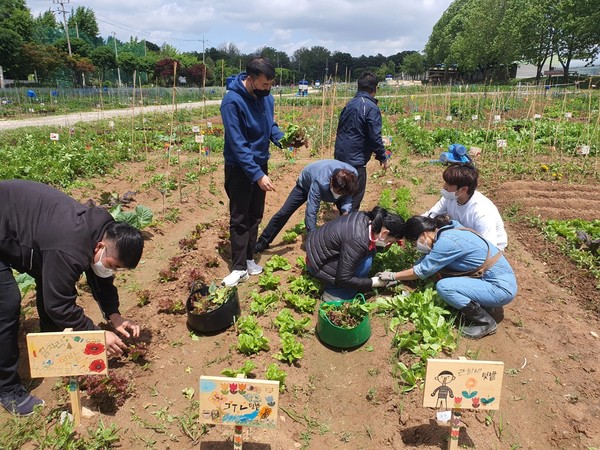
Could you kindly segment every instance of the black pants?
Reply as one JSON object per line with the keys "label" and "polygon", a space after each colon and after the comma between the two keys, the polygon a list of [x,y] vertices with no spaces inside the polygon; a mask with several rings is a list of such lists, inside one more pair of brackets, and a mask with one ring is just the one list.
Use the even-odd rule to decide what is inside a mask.
{"label": "black pants", "polygon": [[18,373],[18,361],[19,357],[18,336],[20,313],[21,295],[10,266],[0,258],[0,395],[5,393],[21,383]]}
{"label": "black pants", "polygon": [[290,193],[284,204],[281,208],[271,219],[259,238],[259,241],[266,245],[271,243],[286,224],[295,211],[296,211],[307,201],[308,195],[297,183]]}
{"label": "black pants", "polygon": [[[352,211],[359,211],[361,203],[364,197],[366,188],[367,177],[366,170],[366,166],[354,167],[357,171],[358,175],[357,179],[358,183],[358,190],[357,194],[352,197]],[[336,205],[340,214],[342,213],[341,206],[340,202],[336,202]]]}
{"label": "black pants", "polygon": [[[257,183],[250,180],[239,166],[225,165],[225,189],[229,198],[230,220],[230,237],[232,256],[232,270],[247,270],[247,260],[253,259],[258,232],[258,228],[263,216],[265,203],[266,192],[261,189]],[[260,167],[264,173],[268,174],[268,168],[266,164]]]}

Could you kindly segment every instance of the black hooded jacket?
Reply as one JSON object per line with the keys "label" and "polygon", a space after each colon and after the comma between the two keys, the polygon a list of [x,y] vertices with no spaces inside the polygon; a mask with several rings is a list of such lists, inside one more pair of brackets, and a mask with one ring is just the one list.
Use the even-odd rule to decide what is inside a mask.
{"label": "black hooded jacket", "polygon": [[361,261],[373,250],[369,249],[370,245],[369,226],[370,220],[366,213],[357,211],[332,220],[309,234],[306,242],[307,264],[310,272],[320,279],[337,287],[353,288],[363,292],[372,288],[372,282],[370,278],[358,278],[354,274]]}
{"label": "black hooded jacket", "polygon": [[77,330],[88,330],[97,329],[93,321],[86,316],[83,309],[76,304],[77,295],[76,283],[85,271],[88,284],[105,317],[118,312],[119,302],[117,290],[113,283],[113,278],[98,278],[91,269],[95,246],[101,239],[108,224],[114,220],[108,212],[100,208],[85,206],[62,192],[42,183],[22,180],[0,181],[0,259],[19,272],[26,272],[35,278],[38,296],[42,296],[45,310],[57,326]]}

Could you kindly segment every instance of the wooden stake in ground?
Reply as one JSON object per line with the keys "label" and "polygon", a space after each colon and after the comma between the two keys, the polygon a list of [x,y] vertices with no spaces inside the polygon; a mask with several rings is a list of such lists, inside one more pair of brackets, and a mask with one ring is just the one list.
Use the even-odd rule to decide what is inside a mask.
{"label": "wooden stake in ground", "polygon": [[105,332],[100,330],[75,332],[70,329],[66,329],[62,332],[44,333],[30,333],[26,335],[31,377],[69,377],[69,391],[71,402],[71,411],[73,418],[73,426],[77,427],[81,420],[81,406],[78,380],[77,375],[108,375],[108,368]]}

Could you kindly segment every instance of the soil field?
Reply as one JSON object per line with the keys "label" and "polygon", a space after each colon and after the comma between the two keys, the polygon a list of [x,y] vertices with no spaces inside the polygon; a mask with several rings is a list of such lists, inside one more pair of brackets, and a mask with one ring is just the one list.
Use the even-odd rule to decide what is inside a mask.
{"label": "soil field", "polygon": [[[482,183],[479,188],[504,211],[519,209],[517,218],[506,222],[510,242],[506,253],[518,277],[519,291],[516,300],[506,307],[496,334],[477,341],[462,339],[452,357],[465,356],[482,360],[504,361],[505,371],[499,412],[465,411],[458,445],[478,449],[588,449],[600,446],[599,296],[595,280],[576,267],[522,218],[528,215],[549,218],[599,218],[600,195],[596,185],[574,185],[567,181]],[[100,413],[88,399],[83,403],[96,413],[83,421],[82,427],[96,427],[100,420],[120,427],[118,449],[232,449],[232,428],[211,427],[191,437],[183,425],[197,407],[182,391],[190,387],[197,391],[200,375],[219,375],[224,368],[239,368],[249,359],[256,363],[255,376],[262,379],[280,340],[271,321],[283,304],[258,320],[272,344],[271,350],[249,358],[235,351],[236,334],[233,328],[214,335],[193,337],[186,325],[186,314],[167,314],[161,306],[176,298],[185,303],[193,270],[201,273],[206,280],[219,282],[229,271],[227,256],[228,200],[223,188],[223,162],[216,156],[205,166],[216,165],[215,171],[200,176],[199,181],[165,197],[156,188],[143,186],[150,177],[146,163],[128,163],[104,178],[94,180],[85,188],[71,193],[80,200],[98,199],[101,193],[136,191],[134,204],[151,207],[160,222],[148,232],[143,260],[136,270],[117,274],[123,315],[137,320],[143,327],[142,339],[150,349],[142,362],[110,360],[110,368],[129,379],[134,393],[116,413]],[[325,347],[313,333],[304,337],[305,355],[296,365],[279,364],[288,372],[285,391],[280,396],[279,424],[276,430],[244,429],[244,450],[328,449],[446,449],[449,424],[436,422],[435,410],[421,407],[422,391],[402,394],[392,370],[398,360],[391,343],[393,332],[389,330],[389,317],[372,317],[372,335],[366,345],[348,352]],[[438,199],[434,188],[440,188],[442,167],[408,157],[408,161],[392,162],[392,170],[383,173],[375,161],[368,165],[369,180],[363,210],[375,206],[382,188],[410,186],[414,195],[413,213],[423,212]],[[312,161],[305,150],[292,162],[274,153],[271,174],[277,191],[268,195],[263,226],[283,203],[303,166]],[[286,257],[294,267],[281,278],[301,273],[293,262],[304,255],[301,238],[291,244],[282,244],[280,235],[258,261],[264,264],[273,253]],[[48,407],[61,406],[68,397],[54,389],[57,379],[32,380],[33,392],[46,400]],[[249,313],[250,291],[259,290],[256,276],[239,286],[242,314]],[[175,281],[160,282],[158,274],[173,256],[182,256]],[[194,250],[183,251],[178,243],[200,224],[207,224]],[[83,290],[81,300],[90,317],[102,321],[92,297]],[[36,318],[29,315],[22,326],[24,333],[36,329]],[[149,290],[149,304],[137,306],[139,292]],[[157,157],[156,174],[174,170]],[[303,208],[288,222],[290,227],[303,219]],[[29,382],[26,358],[22,358],[21,374]],[[419,177],[419,184],[411,183],[411,177]],[[326,220],[334,215],[325,211]],[[311,320],[316,325],[316,312]]]}

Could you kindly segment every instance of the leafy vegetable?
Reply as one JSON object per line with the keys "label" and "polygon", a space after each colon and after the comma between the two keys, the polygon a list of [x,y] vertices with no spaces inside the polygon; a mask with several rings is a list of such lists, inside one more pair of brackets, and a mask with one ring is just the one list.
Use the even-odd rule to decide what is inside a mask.
{"label": "leafy vegetable", "polygon": [[250,361],[245,361],[244,365],[240,369],[236,370],[232,369],[225,369],[221,371],[221,374],[227,377],[235,378],[238,374],[243,374],[246,379],[251,372],[256,366],[254,362]]}
{"label": "leafy vegetable", "polygon": [[273,322],[279,329],[280,334],[286,333],[290,333],[298,335],[303,335],[308,331],[307,328],[310,322],[310,318],[306,317],[296,320],[289,309],[284,309],[274,318]]}
{"label": "leafy vegetable", "polygon": [[238,338],[237,350],[242,353],[248,355],[257,353],[262,350],[269,351],[269,340],[264,335],[263,329],[259,326],[256,318],[252,316],[246,316],[240,318],[236,324],[239,333]]}
{"label": "leafy vegetable", "polygon": [[258,282],[259,286],[266,290],[272,290],[276,288],[280,283],[280,277],[275,275],[271,272],[264,272],[259,278]]}
{"label": "leafy vegetable", "polygon": [[305,128],[301,126],[293,124],[289,124],[285,129],[284,133],[284,137],[280,140],[280,144],[284,147],[293,147],[297,148],[308,144],[308,137]]}
{"label": "leafy vegetable", "polygon": [[280,382],[279,389],[282,393],[285,389],[285,382],[287,375],[286,371],[279,369],[279,366],[275,363],[271,363],[268,367],[266,371],[266,376],[267,380],[278,381]]}
{"label": "leafy vegetable", "polygon": [[291,265],[288,260],[284,257],[277,255],[273,255],[267,262],[264,267],[265,272],[272,272],[278,270],[284,270],[286,271],[291,269]]}
{"label": "leafy vegetable", "polygon": [[121,203],[117,205],[109,211],[115,220],[120,221],[124,221],[133,226],[141,230],[149,226],[153,223],[153,214],[151,210],[145,206],[139,205],[132,211],[122,211]]}
{"label": "leafy vegetable", "polygon": [[308,296],[304,295],[288,292],[284,294],[284,298],[293,308],[299,312],[304,313],[313,313],[316,305],[317,300]]}
{"label": "leafy vegetable", "polygon": [[321,288],[320,282],[315,278],[311,276],[307,275],[301,275],[298,277],[289,279],[290,282],[288,286],[291,292],[295,294],[301,294],[318,296],[320,294]]}
{"label": "leafy vegetable", "polygon": [[254,313],[260,316],[264,314],[276,304],[279,300],[279,292],[269,292],[262,295],[254,291],[250,295],[253,301],[250,304],[250,310]]}
{"label": "leafy vegetable", "polygon": [[284,333],[281,337],[282,349],[276,354],[274,356],[276,359],[290,363],[292,363],[302,358],[304,354],[304,345],[296,340],[293,334],[289,333]]}
{"label": "leafy vegetable", "polygon": [[195,314],[204,314],[217,308],[223,304],[232,297],[237,290],[237,287],[232,287],[218,286],[213,282],[208,288],[208,295],[203,295],[199,292],[192,293],[192,312]]}

